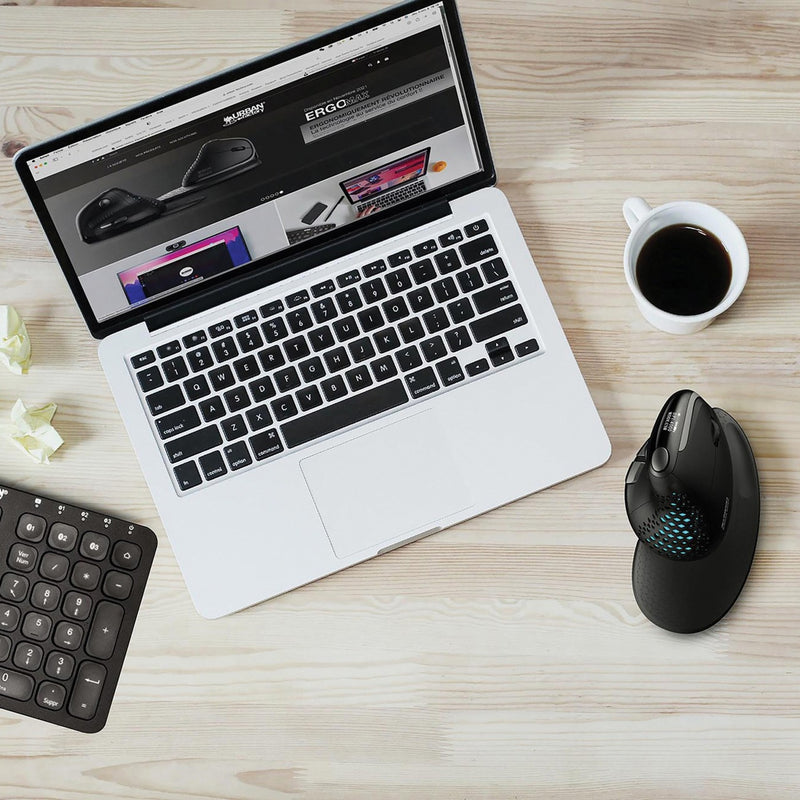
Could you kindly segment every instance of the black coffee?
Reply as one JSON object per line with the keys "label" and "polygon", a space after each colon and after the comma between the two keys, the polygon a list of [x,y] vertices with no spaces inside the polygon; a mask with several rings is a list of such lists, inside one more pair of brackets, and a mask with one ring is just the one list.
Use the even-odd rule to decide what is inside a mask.
{"label": "black coffee", "polygon": [[641,292],[650,303],[669,313],[686,316],[700,314],[710,310],[719,304],[726,294],[731,283],[732,271],[729,255],[720,240],[710,232],[695,226],[677,224],[660,229],[647,241],[641,250],[636,263],[636,279]]}

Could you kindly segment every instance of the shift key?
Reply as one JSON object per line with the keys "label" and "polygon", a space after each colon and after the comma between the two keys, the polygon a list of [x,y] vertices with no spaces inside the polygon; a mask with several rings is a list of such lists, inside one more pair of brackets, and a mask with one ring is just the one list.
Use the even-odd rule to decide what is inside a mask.
{"label": "shift key", "polygon": [[479,342],[498,337],[509,330],[524,325],[528,320],[520,303],[512,306],[507,306],[499,311],[471,322],[470,326],[475,340]]}
{"label": "shift key", "polygon": [[196,455],[221,444],[222,438],[217,425],[211,425],[187,435],[166,442],[164,446],[171,463],[175,463]]}
{"label": "shift key", "polygon": [[85,649],[90,656],[101,659],[109,659],[113,653],[124,614],[123,607],[115,603],[103,601],[98,604],[93,623],[86,642]]}

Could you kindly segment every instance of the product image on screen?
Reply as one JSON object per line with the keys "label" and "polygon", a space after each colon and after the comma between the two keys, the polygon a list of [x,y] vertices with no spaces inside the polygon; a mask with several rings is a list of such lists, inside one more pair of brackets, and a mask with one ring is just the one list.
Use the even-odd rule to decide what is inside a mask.
{"label": "product image on screen", "polygon": [[340,184],[351,203],[357,203],[380,194],[399,185],[424,176],[427,170],[427,165],[430,149],[426,149],[390,163],[378,167],[370,171],[344,181]]}
{"label": "product image on screen", "polygon": [[191,281],[209,277],[250,261],[250,255],[239,228],[236,227],[169,253],[139,266],[120,272],[118,276],[129,302],[135,304]]}

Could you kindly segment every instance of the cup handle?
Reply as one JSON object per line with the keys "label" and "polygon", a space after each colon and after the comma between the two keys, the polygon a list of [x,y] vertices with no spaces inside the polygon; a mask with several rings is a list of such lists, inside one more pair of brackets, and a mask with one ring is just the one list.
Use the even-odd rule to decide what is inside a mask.
{"label": "cup handle", "polygon": [[623,215],[631,230],[635,229],[643,217],[647,215],[652,209],[650,205],[643,199],[639,197],[631,197],[626,199],[623,205]]}

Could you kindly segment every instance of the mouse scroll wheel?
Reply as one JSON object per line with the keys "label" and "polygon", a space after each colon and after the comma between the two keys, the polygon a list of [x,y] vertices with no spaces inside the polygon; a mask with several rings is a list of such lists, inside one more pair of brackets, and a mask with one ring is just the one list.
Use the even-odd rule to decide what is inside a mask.
{"label": "mouse scroll wheel", "polygon": [[99,201],[99,206],[103,208],[107,207],[111,204],[111,200],[107,197],[103,198]]}
{"label": "mouse scroll wheel", "polygon": [[247,148],[244,146],[236,146],[231,148],[231,152],[236,152],[245,150]]}
{"label": "mouse scroll wheel", "polygon": [[653,453],[651,460],[651,467],[657,472],[661,472],[665,470],[669,464],[669,454],[665,447],[658,447]]}

